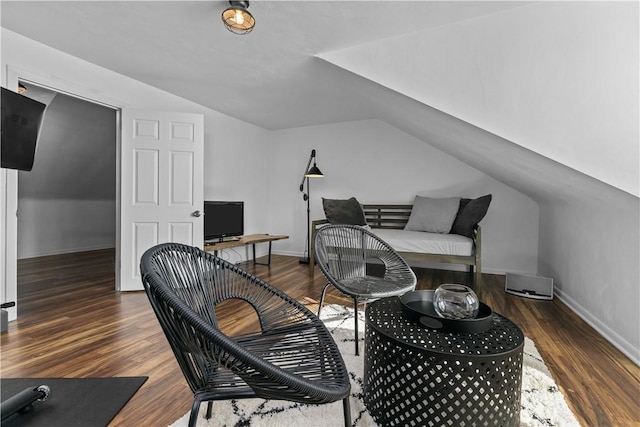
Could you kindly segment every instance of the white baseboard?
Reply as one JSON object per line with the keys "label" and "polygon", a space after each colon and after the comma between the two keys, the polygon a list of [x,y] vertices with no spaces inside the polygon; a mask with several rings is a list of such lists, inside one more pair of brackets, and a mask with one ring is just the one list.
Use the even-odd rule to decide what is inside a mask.
{"label": "white baseboard", "polygon": [[608,341],[623,353],[638,366],[640,366],[640,349],[634,347],[627,341],[618,334],[592,315],[586,310],[567,295],[560,290],[556,288],[553,294],[559,299]]}
{"label": "white baseboard", "polygon": [[303,257],[303,253],[298,251],[273,251],[272,254],[276,255],[289,256],[299,258],[299,257]]}
{"label": "white baseboard", "polygon": [[108,249],[114,249],[114,244],[103,244],[101,245],[97,245],[84,247],[68,248],[60,250],[55,250],[40,252],[35,252],[20,256],[18,259],[25,259],[41,257],[55,255],[59,255],[71,253],[97,250]]}
{"label": "white baseboard", "polygon": [[506,273],[510,273],[524,275],[536,276],[537,272],[533,271],[515,270],[511,270],[513,269],[508,270],[492,268],[482,268],[482,273],[500,275],[506,276]]}

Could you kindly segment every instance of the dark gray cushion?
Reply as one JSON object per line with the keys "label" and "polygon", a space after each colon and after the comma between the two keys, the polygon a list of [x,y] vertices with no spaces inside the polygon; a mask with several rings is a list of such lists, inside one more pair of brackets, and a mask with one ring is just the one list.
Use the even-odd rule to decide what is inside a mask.
{"label": "dark gray cushion", "polygon": [[323,206],[326,218],[330,224],[339,224],[358,225],[362,226],[366,225],[365,216],[361,205],[354,196],[349,199],[344,200],[338,199],[328,199],[322,198]]}
{"label": "dark gray cushion", "polygon": [[460,202],[460,198],[433,198],[416,196],[414,202],[410,216],[404,230],[428,232],[444,234],[449,233],[459,208]]}
{"label": "dark gray cushion", "polygon": [[460,199],[460,208],[449,233],[461,235],[472,238],[475,227],[485,216],[493,196],[490,194],[474,199]]}

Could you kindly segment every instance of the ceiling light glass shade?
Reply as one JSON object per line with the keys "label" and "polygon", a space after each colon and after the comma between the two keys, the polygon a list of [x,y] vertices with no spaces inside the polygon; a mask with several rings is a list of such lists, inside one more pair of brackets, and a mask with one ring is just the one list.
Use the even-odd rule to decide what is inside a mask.
{"label": "ceiling light glass shade", "polygon": [[255,18],[249,13],[247,9],[249,6],[249,1],[229,1],[231,6],[222,13],[222,19],[227,29],[236,34],[247,34],[251,32],[255,25]]}
{"label": "ceiling light glass shade", "polygon": [[320,178],[324,177],[324,175],[315,164],[308,170],[308,171],[305,175],[305,177],[314,178]]}

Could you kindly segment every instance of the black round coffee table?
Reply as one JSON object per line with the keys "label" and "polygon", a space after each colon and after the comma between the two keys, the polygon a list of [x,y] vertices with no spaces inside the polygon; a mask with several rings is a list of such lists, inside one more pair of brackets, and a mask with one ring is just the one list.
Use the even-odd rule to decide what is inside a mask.
{"label": "black round coffee table", "polygon": [[473,334],[446,332],[428,328],[405,317],[398,296],[378,300],[368,305],[366,313],[364,377],[364,402],[375,421],[382,426],[515,426],[519,425],[522,363],[524,336],[520,328],[504,317],[494,313],[491,328],[485,332]]}

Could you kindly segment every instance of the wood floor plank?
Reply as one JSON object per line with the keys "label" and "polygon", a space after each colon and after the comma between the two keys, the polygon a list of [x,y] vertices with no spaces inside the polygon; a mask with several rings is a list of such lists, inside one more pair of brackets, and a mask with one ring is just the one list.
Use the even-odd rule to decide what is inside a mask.
{"label": "wood floor plank", "polygon": [[[10,323],[8,332],[3,334],[0,343],[1,377],[42,377],[149,376],[148,380],[112,422],[112,426],[167,426],[191,409],[192,395],[143,292],[118,293],[114,289],[114,250],[102,250],[21,260],[18,265],[19,320]],[[504,293],[504,276],[484,274],[483,283],[476,291],[482,301],[520,326],[525,334],[533,339],[574,413],[583,426],[640,426],[640,369],[581,319],[558,300],[544,301],[522,298]],[[297,258],[274,255],[271,267],[247,264],[241,266],[315,310],[325,281],[319,271],[311,278],[305,265],[299,264]],[[469,273],[437,270],[416,269],[419,289],[434,289],[441,283],[470,283]],[[251,318],[236,313],[226,320],[223,327],[238,331],[253,327]],[[325,302],[351,305],[350,301],[331,288]]]}

